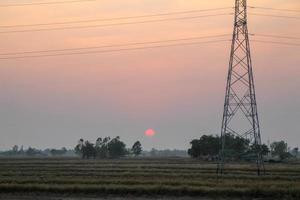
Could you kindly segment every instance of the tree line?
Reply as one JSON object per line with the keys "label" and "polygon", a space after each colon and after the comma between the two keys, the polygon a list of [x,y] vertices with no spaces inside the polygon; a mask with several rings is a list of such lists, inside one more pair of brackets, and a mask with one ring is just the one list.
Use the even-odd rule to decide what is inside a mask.
{"label": "tree line", "polygon": [[26,149],[23,148],[23,146],[19,147],[18,145],[14,145],[11,150],[0,152],[0,155],[3,156],[13,156],[22,157],[29,156],[27,157],[38,156],[42,157],[49,156],[64,156],[68,155],[72,156],[73,155],[72,150],[68,150],[64,147],[63,147],[60,149],[47,149],[43,150],[31,147],[29,147]]}
{"label": "tree line", "polygon": [[[256,154],[259,150],[263,156],[269,155],[274,158],[278,158],[278,160],[283,160],[294,157],[298,155],[298,148],[293,148],[295,149],[289,151],[288,144],[283,141],[274,142],[268,147],[265,143],[260,146],[251,145],[249,140],[230,134],[225,135],[226,146],[224,152],[226,158],[230,160],[253,160],[256,158]],[[191,141],[191,148],[187,150],[189,155],[194,158],[199,158],[207,160],[217,160],[219,156],[219,153],[221,149],[221,137],[212,135],[203,135],[200,139],[196,139]]]}
{"label": "tree line", "polygon": [[114,138],[106,137],[102,138],[100,137],[96,140],[95,144],[87,140],[81,139],[79,141],[75,148],[75,154],[80,155],[83,159],[96,158],[104,159],[107,158],[119,158],[127,155],[132,154],[136,156],[140,155],[142,151],[142,146],[140,142],[136,141],[130,149],[126,149],[126,144],[122,141],[121,141],[119,136],[118,136]]}
{"label": "tree line", "polygon": [[[0,156],[5,156],[34,157],[32,156],[45,157],[52,156],[57,157],[61,156],[68,157],[79,156],[84,159],[97,158],[97,159],[118,158],[128,156],[139,156],[139,155],[147,157],[183,157],[188,156],[205,160],[218,160],[219,156],[221,139],[219,136],[209,135],[202,135],[199,139],[195,139],[190,142],[191,147],[187,151],[183,150],[161,150],[153,149],[150,151],[143,151],[141,143],[137,141],[129,148],[127,148],[125,143],[118,136],[114,138],[106,137],[102,138],[100,137],[93,143],[87,140],[80,139],[74,149],[67,149],[64,147],[60,149],[48,149],[42,150],[30,147],[25,149],[16,145],[10,150],[0,152]],[[228,134],[225,139],[226,141],[225,158],[232,160],[242,160],[249,161],[255,159],[257,151],[261,151],[262,155],[269,160],[279,161],[296,158],[300,156],[298,147],[291,149],[285,141],[280,141],[274,142],[269,145],[263,144],[259,146],[250,145],[250,141],[236,136]]]}

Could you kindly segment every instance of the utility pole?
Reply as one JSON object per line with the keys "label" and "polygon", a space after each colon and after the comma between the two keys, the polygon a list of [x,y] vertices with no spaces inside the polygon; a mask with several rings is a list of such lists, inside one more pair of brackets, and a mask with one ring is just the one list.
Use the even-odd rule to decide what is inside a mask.
{"label": "utility pole", "polygon": [[219,174],[223,174],[224,170],[224,164],[226,161],[226,154],[227,150],[226,139],[228,135],[233,135],[250,141],[250,145],[254,145],[257,170],[257,174],[259,175],[265,172],[261,149],[261,139],[255,91],[252,67],[247,21],[247,0],[235,0],[235,8],[234,27],[231,50],[225,97],[224,109],[221,133],[221,148],[219,156],[220,155],[217,172]]}

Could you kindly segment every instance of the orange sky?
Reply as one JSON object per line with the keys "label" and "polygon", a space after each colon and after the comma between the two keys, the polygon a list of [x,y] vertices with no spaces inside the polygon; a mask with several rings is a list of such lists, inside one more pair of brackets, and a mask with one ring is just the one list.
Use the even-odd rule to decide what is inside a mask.
{"label": "orange sky", "polygon": [[[40,146],[72,146],[81,137],[92,140],[102,135],[119,135],[129,143],[139,139],[149,148],[153,146],[159,148],[186,148],[190,140],[204,133],[219,134],[230,44],[229,42],[221,43],[114,53],[13,60],[0,60],[0,88],[2,92],[0,103],[0,117],[1,137],[0,148],[8,148],[14,144]],[[228,33],[232,32],[232,15],[207,18],[96,28],[38,32],[0,34],[0,53],[33,50],[71,48],[106,45],[133,42],[162,40]],[[287,139],[293,146],[299,144],[300,138],[298,126],[300,97],[299,90],[300,80],[299,59],[300,47],[252,43],[252,53],[262,130],[263,140]],[[29,24],[141,15],[232,6],[234,0],[214,0],[210,1],[192,0],[101,0],[93,2],[55,5],[0,8],[0,25]],[[249,16],[249,28],[251,33],[258,33],[293,36],[300,37],[299,20],[292,20]],[[252,0],[250,5],[292,9],[300,9],[300,0]],[[156,130],[156,141],[151,144],[143,134],[148,127]],[[2,4],[16,1],[2,0]],[[228,11],[220,11],[215,13],[228,13]],[[287,13],[269,12],[283,15]],[[62,139],[57,143],[57,137]]]}

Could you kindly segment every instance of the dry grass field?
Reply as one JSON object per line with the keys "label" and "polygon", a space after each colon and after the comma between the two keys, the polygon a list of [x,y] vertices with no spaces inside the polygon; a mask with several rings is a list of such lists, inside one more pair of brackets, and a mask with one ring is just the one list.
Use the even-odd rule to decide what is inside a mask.
{"label": "dry grass field", "polygon": [[227,164],[225,173],[222,178],[216,176],[216,163],[206,163],[190,159],[177,159],[173,158],[157,159],[130,159],[108,160],[92,160],[70,159],[65,158],[57,159],[6,159],[2,158],[0,161],[0,199],[66,199],[70,200],[89,199],[113,199],[117,200],[122,199],[175,199],[250,199],[254,198],[283,199],[300,199],[300,164],[266,164],[267,174],[260,177],[256,176],[255,166],[248,164]]}

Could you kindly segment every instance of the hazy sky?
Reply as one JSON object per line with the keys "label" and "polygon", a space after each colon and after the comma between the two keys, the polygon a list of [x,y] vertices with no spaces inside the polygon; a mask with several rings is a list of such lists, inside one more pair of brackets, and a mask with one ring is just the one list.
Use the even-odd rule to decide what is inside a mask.
{"label": "hazy sky", "polygon": [[[220,134],[225,85],[229,58],[230,42],[221,43],[112,53],[11,60],[0,60],[0,149],[10,148],[15,144],[42,148],[51,147],[73,147],[80,137],[93,141],[98,137],[119,135],[129,145],[139,139],[145,148],[173,148],[184,149],[188,147],[191,139],[198,138],[203,134]],[[84,47],[135,42],[162,40],[228,33],[232,32],[233,16],[219,16],[217,17],[106,27],[52,31],[21,33],[0,33],[0,53],[37,50]],[[299,128],[300,116],[300,47],[257,43],[252,43],[252,55],[263,141],[285,139],[292,146],[300,145],[300,132]],[[29,24],[130,16],[233,6],[234,0],[99,0],[93,2],[42,6],[0,7],[0,25]],[[257,33],[300,37],[300,19],[271,18],[259,16],[249,16],[249,28],[251,33]],[[248,3],[254,6],[263,6],[288,9],[300,9],[300,0],[252,0]],[[155,138],[144,137],[144,131],[152,127],[156,132]],[[39,1],[2,0],[1,4],[9,3],[34,2]],[[298,13],[267,12],[273,14],[294,16]],[[228,13],[228,11],[219,11],[214,13]],[[262,11],[251,11],[258,13],[266,13]],[[0,28],[2,32],[8,29]]]}

